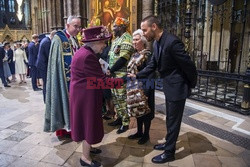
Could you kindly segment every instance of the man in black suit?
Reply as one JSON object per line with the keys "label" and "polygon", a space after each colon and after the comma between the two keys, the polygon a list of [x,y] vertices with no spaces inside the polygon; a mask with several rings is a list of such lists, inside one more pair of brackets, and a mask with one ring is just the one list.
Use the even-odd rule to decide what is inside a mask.
{"label": "man in black suit", "polygon": [[44,104],[45,102],[46,89],[47,71],[49,55],[50,51],[51,41],[53,38],[56,32],[56,30],[55,30],[51,32],[49,36],[46,37],[41,40],[39,48],[37,61],[36,64],[37,69],[39,72],[42,78],[43,82],[43,92]]}
{"label": "man in black suit", "polygon": [[148,16],[142,20],[141,24],[141,28],[145,36],[148,41],[154,41],[153,47],[154,53],[148,65],[141,71],[136,75],[128,74],[128,77],[145,78],[152,72],[158,69],[160,76],[163,80],[163,90],[165,95],[166,109],[166,123],[167,129],[166,142],[162,144],[158,144],[154,146],[154,150],[161,150],[165,151],[162,154],[155,156],[152,160],[153,163],[162,163],[169,162],[175,160],[176,142],[179,134],[186,98],[191,94],[191,88],[195,87],[197,79],[197,73],[196,68],[190,57],[184,48],[184,45],[180,39],[173,35],[166,32],[162,27],[160,20],[155,16]]}
{"label": "man in black suit", "polygon": [[5,56],[5,51],[3,47],[1,45],[0,47],[0,77],[5,88],[6,87],[10,87],[7,83],[6,79],[4,75],[3,62],[3,60]]}

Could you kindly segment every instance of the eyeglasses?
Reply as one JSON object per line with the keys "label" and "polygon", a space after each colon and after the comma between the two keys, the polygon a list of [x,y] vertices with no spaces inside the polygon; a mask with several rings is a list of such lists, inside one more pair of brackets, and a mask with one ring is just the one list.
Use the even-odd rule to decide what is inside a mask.
{"label": "eyeglasses", "polygon": [[81,26],[69,24],[72,26],[76,29],[77,29],[81,30]]}

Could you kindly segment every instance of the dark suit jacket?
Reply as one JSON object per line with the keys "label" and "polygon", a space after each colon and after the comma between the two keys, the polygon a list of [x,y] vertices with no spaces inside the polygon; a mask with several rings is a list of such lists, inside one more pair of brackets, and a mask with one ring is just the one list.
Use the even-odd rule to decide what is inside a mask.
{"label": "dark suit jacket", "polygon": [[10,49],[8,51],[8,61],[9,63],[13,63],[13,51],[14,50]]}
{"label": "dark suit jacket", "polygon": [[29,58],[29,65],[34,66],[36,65],[37,57],[39,46],[39,44],[35,45],[36,44],[32,41],[33,42],[30,42],[28,46]]}
{"label": "dark suit jacket", "polygon": [[148,65],[141,71],[137,74],[137,78],[145,78],[153,71],[158,70],[162,79],[163,77],[163,88],[167,101],[176,101],[184,99],[189,96],[191,92],[190,88],[194,88],[196,84],[197,80],[197,73],[196,68],[194,64],[191,60],[187,52],[185,51],[183,42],[177,37],[173,35],[168,33],[167,33],[165,29],[159,42],[155,41],[153,45],[154,53]]}
{"label": "dark suit jacket", "polygon": [[50,49],[51,41],[49,37],[44,37],[46,38],[43,38],[40,44],[39,50],[38,52],[38,56],[36,64],[37,68],[46,72],[47,72],[48,61]]}
{"label": "dark suit jacket", "polygon": [[3,67],[3,60],[5,56],[5,51],[3,47],[0,47],[0,67]]}

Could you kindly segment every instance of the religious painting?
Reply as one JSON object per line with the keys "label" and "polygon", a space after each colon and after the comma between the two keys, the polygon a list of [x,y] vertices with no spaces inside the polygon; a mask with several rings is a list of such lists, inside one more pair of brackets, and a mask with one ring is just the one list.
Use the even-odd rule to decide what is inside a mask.
{"label": "religious painting", "polygon": [[129,19],[130,16],[129,3],[126,2],[130,0],[99,0],[99,4],[101,4],[100,9],[98,14],[98,18],[99,18],[102,24],[102,25],[107,26],[111,31],[111,26],[113,21],[114,21],[116,17],[120,17],[124,18]]}
{"label": "religious painting", "polygon": [[[133,2],[132,0],[96,0],[95,3],[95,4],[90,5],[92,6],[92,12],[93,10],[95,11],[92,16],[92,23],[90,24],[98,24],[102,25],[107,26],[110,31],[112,28],[112,24],[116,17],[120,17],[128,19],[130,22],[130,28],[132,24],[131,21],[133,20],[130,18],[135,17],[136,19],[136,16],[132,16],[137,14],[133,12],[131,12],[132,6],[134,6],[136,1]],[[93,4],[94,1],[92,1]],[[95,9],[93,9],[94,6]]]}

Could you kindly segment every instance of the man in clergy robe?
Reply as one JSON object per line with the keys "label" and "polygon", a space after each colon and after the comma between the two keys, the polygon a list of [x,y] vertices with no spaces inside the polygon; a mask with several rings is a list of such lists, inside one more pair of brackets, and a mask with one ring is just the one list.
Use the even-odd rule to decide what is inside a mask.
{"label": "man in clergy robe", "polygon": [[46,103],[45,117],[44,132],[56,132],[57,138],[61,139],[65,137],[70,137],[70,125],[69,96],[70,74],[70,67],[72,58],[77,49],[79,48],[78,43],[75,37],[81,30],[81,19],[76,16],[69,16],[67,20],[66,29],[57,31],[52,40],[51,45],[49,56],[48,67],[47,72],[46,95],[45,103]]}
{"label": "man in clergy robe", "polygon": [[36,64],[37,69],[39,72],[41,76],[43,83],[43,94],[44,104],[45,102],[46,89],[47,71],[48,63],[50,48],[51,44],[51,40],[52,40],[56,32],[56,30],[53,30],[49,35],[45,37],[41,40],[39,48],[37,61]]}

